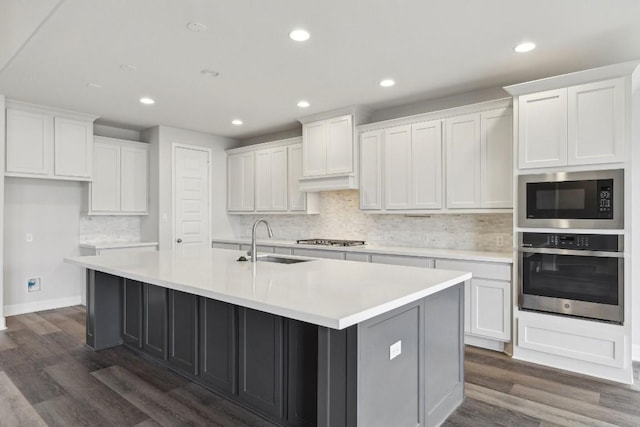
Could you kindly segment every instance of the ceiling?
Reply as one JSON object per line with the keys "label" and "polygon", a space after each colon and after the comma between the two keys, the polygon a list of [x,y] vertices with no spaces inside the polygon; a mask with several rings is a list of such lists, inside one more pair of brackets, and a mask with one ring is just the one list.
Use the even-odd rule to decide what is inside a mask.
{"label": "ceiling", "polygon": [[[234,138],[246,138],[296,127],[296,118],[352,105],[362,105],[378,109],[525,81],[640,58],[640,1],[636,0],[296,0],[179,0],[3,0],[0,4],[0,92],[9,98],[100,115],[100,122],[138,130],[159,124],[196,130]],[[312,34],[308,42],[293,42],[287,35],[296,27],[304,27]],[[524,40],[535,41],[537,49],[527,54],[516,54],[512,47]],[[186,28],[189,21],[205,24],[208,30],[196,33]],[[392,77],[397,84],[387,89],[379,86],[380,79]],[[157,102],[149,107],[137,102],[141,96],[150,96]],[[202,69],[216,70],[219,77],[202,76]],[[312,105],[304,110],[295,105],[304,98]],[[230,124],[236,118],[244,120],[242,127]],[[123,70],[120,65],[133,65],[134,71]]]}

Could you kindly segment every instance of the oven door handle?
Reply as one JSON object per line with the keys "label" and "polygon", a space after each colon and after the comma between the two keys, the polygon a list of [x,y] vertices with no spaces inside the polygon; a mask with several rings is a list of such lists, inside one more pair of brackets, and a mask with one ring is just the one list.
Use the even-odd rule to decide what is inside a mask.
{"label": "oven door handle", "polygon": [[621,252],[598,251],[580,250],[563,249],[549,248],[536,248],[520,247],[518,252],[529,253],[536,253],[558,255],[586,256],[608,258],[623,258],[623,253]]}

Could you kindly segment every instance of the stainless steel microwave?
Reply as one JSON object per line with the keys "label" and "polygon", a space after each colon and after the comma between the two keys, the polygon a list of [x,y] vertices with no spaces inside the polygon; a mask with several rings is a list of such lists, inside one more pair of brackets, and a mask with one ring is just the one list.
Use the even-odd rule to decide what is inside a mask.
{"label": "stainless steel microwave", "polygon": [[624,202],[623,169],[583,172],[556,173],[529,175],[520,175],[518,181],[518,223],[519,227],[550,228],[601,229],[624,229]]}

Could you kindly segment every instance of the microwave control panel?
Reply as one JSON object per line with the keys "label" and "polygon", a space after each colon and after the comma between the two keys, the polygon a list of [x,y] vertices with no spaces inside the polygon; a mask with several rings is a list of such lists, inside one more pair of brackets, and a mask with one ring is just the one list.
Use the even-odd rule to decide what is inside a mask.
{"label": "microwave control panel", "polygon": [[609,179],[603,180],[597,180],[598,196],[598,210],[600,218],[612,218],[613,214],[613,180]]}

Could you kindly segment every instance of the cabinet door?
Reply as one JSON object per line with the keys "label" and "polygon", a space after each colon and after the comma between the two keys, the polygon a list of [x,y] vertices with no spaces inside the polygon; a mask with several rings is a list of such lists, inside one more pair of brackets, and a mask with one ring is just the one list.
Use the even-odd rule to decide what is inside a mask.
{"label": "cabinet door", "polygon": [[360,140],[360,209],[364,210],[367,209],[378,210],[382,208],[382,130],[376,130],[363,133]]}
{"label": "cabinet door", "polygon": [[236,366],[237,350],[236,327],[236,310],[233,305],[226,303],[206,298],[200,298],[200,377],[206,384],[223,391],[232,394],[236,393],[237,385]]}
{"label": "cabinet door", "polygon": [[269,149],[255,151],[255,207],[257,211],[268,211],[272,210],[272,198],[271,193],[272,189],[271,178],[272,173],[271,168],[271,153]]}
{"label": "cabinet door", "polygon": [[198,296],[174,290],[168,290],[168,297],[169,306],[168,311],[168,360],[170,364],[179,370],[193,375],[197,374],[198,319]]}
{"label": "cabinet door", "polygon": [[411,188],[412,194],[410,198],[413,202],[413,208],[420,209],[435,209],[442,208],[442,138],[441,121],[432,121],[413,125],[411,129],[411,139],[412,183]]}
{"label": "cabinet door", "polygon": [[122,336],[123,342],[138,349],[142,346],[143,304],[142,283],[134,280],[124,279],[123,289],[122,332]]}
{"label": "cabinet door", "polygon": [[518,101],[519,113],[518,111],[519,120],[518,131],[519,165],[520,169],[544,167],[562,166],[567,164],[567,89],[558,89],[543,92],[519,96]]}
{"label": "cabinet door", "polygon": [[464,299],[465,297],[464,312],[465,319],[464,322],[464,330],[465,334],[471,333],[471,280],[464,281]]}
{"label": "cabinet door", "polygon": [[143,148],[122,146],[121,151],[121,173],[120,194],[120,210],[124,212],[141,213],[147,212],[148,186],[148,150]]}
{"label": "cabinet door", "polygon": [[230,155],[227,160],[227,195],[228,193],[227,208],[230,211],[254,211],[254,152]]}
{"label": "cabinet door", "polygon": [[412,174],[411,167],[412,163],[411,154],[411,126],[407,125],[386,129],[384,134],[385,182],[385,209],[410,209],[412,206]]}
{"label": "cabinet door", "polygon": [[317,425],[318,357],[318,326],[289,319],[286,321],[288,332],[288,406],[287,420],[290,425],[304,427]]}
{"label": "cabinet door", "polygon": [[51,148],[53,144],[53,119],[50,115],[7,108],[6,113],[6,172],[23,173],[42,175],[48,175],[52,173],[52,158]]}
{"label": "cabinet door", "polygon": [[303,176],[315,176],[327,174],[326,158],[327,154],[326,149],[326,132],[325,121],[320,121],[303,125]]}
{"label": "cabinet door", "polygon": [[512,116],[510,107],[497,110],[481,113],[481,208],[513,208],[513,157]]}
{"label": "cabinet door", "polygon": [[507,341],[510,340],[510,283],[508,282],[473,278],[471,281],[471,333],[475,335]]}
{"label": "cabinet door", "polygon": [[304,211],[307,207],[306,201],[307,197],[306,193],[299,190],[299,180],[302,176],[303,150],[302,143],[288,146],[288,195],[289,211]]}
{"label": "cabinet door", "polygon": [[604,81],[569,87],[568,92],[568,163],[572,165],[592,164],[624,161],[624,117],[625,103],[624,96],[625,78]]}
{"label": "cabinet door", "polygon": [[55,130],[54,145],[54,172],[56,176],[83,178],[91,179],[93,170],[93,124],[89,122],[56,117],[54,125]]}
{"label": "cabinet door", "polygon": [[94,165],[94,177],[92,182],[90,183],[91,211],[96,212],[115,212],[120,211],[121,201],[120,195],[121,181],[120,147],[116,145],[96,142],[94,148],[95,152]]}
{"label": "cabinet door", "polygon": [[284,414],[283,395],[284,391],[283,376],[284,357],[283,340],[283,321],[282,317],[255,310],[244,308],[239,308],[239,384],[238,397],[242,400],[263,411],[278,418],[282,418]]}
{"label": "cabinet door", "polygon": [[326,124],[326,174],[332,174],[349,173],[353,172],[353,145],[354,147],[352,116],[347,115],[327,120]]}
{"label": "cabinet door", "polygon": [[447,193],[447,207],[452,209],[461,208],[480,208],[480,181],[481,177],[480,140],[480,115],[476,113],[447,119],[446,147],[447,169],[446,177]]}
{"label": "cabinet door", "polygon": [[143,301],[144,305],[143,326],[143,340],[142,349],[149,354],[162,360],[166,360],[167,356],[167,290],[161,287],[144,283],[143,286]]}
{"label": "cabinet door", "polygon": [[271,177],[270,181],[271,185],[271,210],[276,211],[286,211],[288,207],[288,164],[287,147],[279,147],[271,149],[270,161],[271,163]]}

